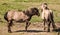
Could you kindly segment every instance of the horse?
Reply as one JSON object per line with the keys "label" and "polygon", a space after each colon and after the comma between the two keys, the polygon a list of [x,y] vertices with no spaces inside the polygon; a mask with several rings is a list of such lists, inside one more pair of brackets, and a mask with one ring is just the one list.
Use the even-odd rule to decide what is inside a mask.
{"label": "horse", "polygon": [[30,8],[26,10],[22,11],[14,10],[10,10],[5,13],[4,18],[8,23],[8,32],[11,33],[12,31],[11,32],[11,27],[13,23],[13,21],[20,22],[26,22],[26,27],[25,28],[27,32],[27,29],[30,23],[29,21],[31,20],[32,16],[36,15],[39,16],[40,16],[40,14],[38,8],[34,7],[32,8]]}
{"label": "horse", "polygon": [[50,32],[50,24],[52,23],[53,30],[56,28],[54,20],[53,11],[49,9],[47,3],[43,3],[41,6],[41,10],[42,14],[41,18],[43,19],[44,27],[44,31],[46,29],[45,26],[47,23],[48,27],[48,32]]}

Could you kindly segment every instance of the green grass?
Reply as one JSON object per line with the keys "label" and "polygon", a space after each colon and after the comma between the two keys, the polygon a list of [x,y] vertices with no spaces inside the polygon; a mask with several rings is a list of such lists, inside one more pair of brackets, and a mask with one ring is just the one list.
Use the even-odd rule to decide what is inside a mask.
{"label": "green grass", "polygon": [[[40,4],[44,2],[47,2],[50,7],[50,10],[51,8],[54,12],[54,21],[56,22],[60,22],[60,15],[59,17],[60,9],[60,1],[59,3],[60,0],[0,0],[0,17],[3,22],[5,22],[4,18],[4,14],[9,10],[15,9],[24,10],[30,7],[35,7],[39,8],[40,11]],[[31,22],[41,22],[42,21],[41,17],[34,16],[31,20]],[[56,5],[57,5],[57,6],[56,7]],[[57,9],[57,7],[58,7],[58,8]]]}

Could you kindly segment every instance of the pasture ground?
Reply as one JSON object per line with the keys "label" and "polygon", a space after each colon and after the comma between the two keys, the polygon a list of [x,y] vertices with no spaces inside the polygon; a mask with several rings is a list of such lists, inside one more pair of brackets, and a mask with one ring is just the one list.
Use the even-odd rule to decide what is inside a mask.
{"label": "pasture ground", "polygon": [[[28,31],[27,32],[25,31],[25,23],[14,23],[14,25],[11,27],[12,28],[12,33],[9,33],[7,32],[7,24],[0,24],[0,35],[60,35],[60,29],[59,28],[60,28],[60,23],[56,23],[56,26],[57,26],[57,32],[56,31],[52,31],[52,26],[50,28],[51,29],[51,32],[47,32],[47,26],[46,26],[46,30],[44,31],[43,27],[44,28],[43,23],[37,22],[36,23],[31,23],[31,25],[28,27]],[[58,29],[59,29],[59,30]],[[59,31],[59,32],[58,32]]]}

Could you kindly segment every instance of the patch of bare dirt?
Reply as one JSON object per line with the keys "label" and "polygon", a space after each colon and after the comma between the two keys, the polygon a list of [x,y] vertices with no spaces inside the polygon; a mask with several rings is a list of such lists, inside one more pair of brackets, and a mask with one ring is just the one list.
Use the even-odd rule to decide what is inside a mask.
{"label": "patch of bare dirt", "polygon": [[[25,23],[14,23],[14,26],[13,24],[12,29],[13,33],[8,33],[7,29],[7,25],[5,25],[1,26],[0,31],[0,35],[60,35],[60,32],[59,33],[55,31],[54,33],[52,30],[52,25],[51,28],[51,32],[45,32],[48,30],[44,31],[44,28],[43,23],[37,22],[35,23],[30,23],[32,24],[28,27],[28,31],[26,33],[25,26],[26,26]],[[58,28],[60,28],[60,23],[55,23],[58,29],[59,29],[58,31],[60,31],[60,29]]]}

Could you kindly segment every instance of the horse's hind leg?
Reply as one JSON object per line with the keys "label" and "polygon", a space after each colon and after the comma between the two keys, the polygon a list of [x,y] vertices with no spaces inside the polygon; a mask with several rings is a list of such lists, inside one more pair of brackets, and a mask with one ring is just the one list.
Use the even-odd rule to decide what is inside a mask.
{"label": "horse's hind leg", "polygon": [[48,32],[50,32],[50,26],[51,22],[48,22]]}
{"label": "horse's hind leg", "polygon": [[56,26],[54,22],[54,21],[53,19],[52,23],[53,31],[56,27]]}
{"label": "horse's hind leg", "polygon": [[9,20],[8,27],[8,32],[11,33],[12,32],[11,29],[12,23],[12,19],[10,22]]}

